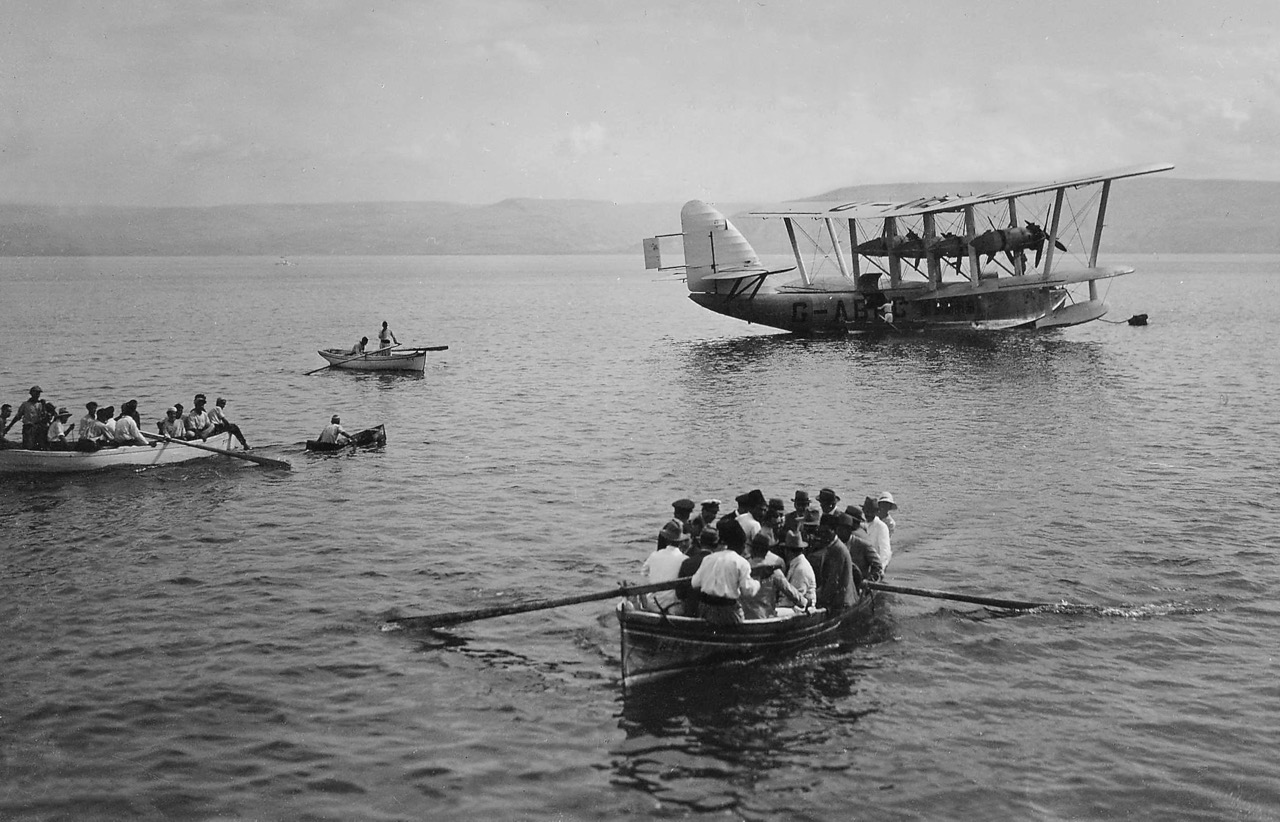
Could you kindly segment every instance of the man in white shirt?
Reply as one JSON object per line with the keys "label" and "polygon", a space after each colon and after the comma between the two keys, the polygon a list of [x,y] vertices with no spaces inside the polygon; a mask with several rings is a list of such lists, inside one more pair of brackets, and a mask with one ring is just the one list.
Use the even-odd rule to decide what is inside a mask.
{"label": "man in white shirt", "polygon": [[744,530],[746,544],[749,544],[760,531],[768,509],[768,502],[761,490],[755,489],[738,498],[742,512],[738,514],[737,520]]}
{"label": "man in white shirt", "polygon": [[239,427],[227,419],[224,412],[227,401],[222,397],[218,397],[215,401],[215,406],[207,412],[213,427],[213,434],[230,433],[237,438],[244,450],[250,450],[248,445]]}
{"label": "man in white shirt", "polygon": [[[867,539],[871,544],[871,549],[874,553],[878,561],[880,572],[886,571],[892,556],[890,531],[888,525],[877,516],[873,515],[866,521]],[[869,572],[868,577],[869,581],[879,581],[880,575],[873,566]]]}
{"label": "man in white shirt", "polygon": [[[657,583],[668,582],[679,578],[679,570],[684,561],[688,558],[686,554],[690,544],[690,536],[669,521],[662,529],[660,542],[666,542],[666,546],[654,551],[644,561],[642,568],[649,583]],[[668,611],[679,599],[674,589],[655,592],[652,596],[652,601],[658,611]]]}
{"label": "man in white shirt", "polygon": [[54,420],[50,422],[47,433],[47,439],[51,448],[58,449],[65,449],[67,438],[75,427],[74,423],[67,425],[71,413],[63,407],[58,409]]}
{"label": "man in white shirt", "polygon": [[350,441],[351,435],[342,428],[340,421],[340,416],[335,414],[331,418],[330,424],[323,429],[318,438],[319,442],[327,444],[338,444],[343,440]]}
{"label": "man in white shirt", "polygon": [[877,499],[877,516],[887,524],[891,536],[895,530],[896,524],[890,512],[898,507],[895,502],[891,493],[886,491],[880,493]]}
{"label": "man in white shirt", "polygon": [[119,445],[149,445],[154,447],[157,441],[145,439],[133,418],[127,414],[123,414],[116,419],[112,437],[114,442]]}
{"label": "man in white shirt", "polygon": [[192,409],[183,419],[186,439],[191,440],[198,438],[205,440],[214,433],[214,427],[210,419],[209,413],[206,409],[206,396],[201,393],[195,395]]}
{"label": "man in white shirt", "polygon": [[699,592],[699,616],[711,624],[728,624],[739,623],[744,620],[744,613],[739,600],[741,596],[755,594],[761,585],[751,576],[751,565],[743,555],[746,543],[745,534],[740,524],[736,520],[725,523],[719,530],[723,542],[720,548],[706,557],[696,571],[690,585]]}
{"label": "man in white shirt", "polygon": [[97,417],[96,412],[99,406],[95,401],[91,401],[85,404],[87,414],[79,420],[78,425],[79,431],[78,440],[84,440],[89,439],[89,431],[91,424],[96,421]]}

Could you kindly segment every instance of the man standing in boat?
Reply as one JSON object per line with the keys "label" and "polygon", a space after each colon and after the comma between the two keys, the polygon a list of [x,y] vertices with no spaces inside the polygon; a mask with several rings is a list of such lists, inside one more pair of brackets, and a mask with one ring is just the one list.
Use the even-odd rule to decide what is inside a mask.
{"label": "man standing in boat", "polygon": [[388,322],[384,320],[379,334],[380,350],[388,348],[394,344],[398,346],[399,344],[393,332],[389,329]]}
{"label": "man standing in boat", "polygon": [[834,613],[847,609],[857,601],[858,590],[854,583],[852,560],[848,549],[837,537],[838,516],[834,514],[823,514],[815,536],[814,550],[825,554],[816,570],[817,582],[817,606]]}
{"label": "man standing in boat", "polygon": [[740,597],[755,594],[761,585],[751,576],[751,565],[743,555],[747,535],[737,520],[727,520],[719,530],[723,545],[702,561],[691,581],[691,586],[699,592],[699,616],[711,624],[728,624],[741,623],[744,619],[743,609],[739,601]]}
{"label": "man standing in boat", "polygon": [[40,399],[42,392],[41,386],[35,385],[29,390],[30,398],[20,404],[13,418],[4,429],[6,434],[20,419],[23,425],[22,432],[22,448],[32,450],[38,448],[44,432],[41,422],[44,411],[43,404]]}

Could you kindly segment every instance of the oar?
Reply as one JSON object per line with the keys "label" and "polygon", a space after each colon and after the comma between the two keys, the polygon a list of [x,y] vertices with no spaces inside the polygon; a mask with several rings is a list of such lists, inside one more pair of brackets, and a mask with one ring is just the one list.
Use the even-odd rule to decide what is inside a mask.
{"label": "oar", "polygon": [[381,353],[388,352],[392,349],[399,347],[399,344],[394,345],[379,349],[376,351],[368,351],[363,354],[352,356],[313,370],[305,373],[304,377],[327,369],[335,366],[356,360],[363,359]]}
{"label": "oar", "polygon": [[143,432],[144,436],[152,439],[185,446],[252,462],[269,467],[291,470],[291,465],[287,462],[272,459],[240,451],[233,451],[184,440],[174,439],[163,435],[159,435]]}
{"label": "oar", "polygon": [[497,617],[550,609],[576,604],[674,589],[681,584],[690,582],[691,576],[665,582],[633,586],[620,586],[613,590],[551,600],[539,601],[517,605],[396,618],[388,619],[382,627],[384,631],[399,627],[412,629],[434,628]]}
{"label": "oar", "polygon": [[865,582],[864,587],[886,592],[925,597],[958,601],[1005,609],[1020,610],[1028,610],[1047,606],[1053,603],[1011,600],[974,596],[937,590],[903,587],[876,582]]}

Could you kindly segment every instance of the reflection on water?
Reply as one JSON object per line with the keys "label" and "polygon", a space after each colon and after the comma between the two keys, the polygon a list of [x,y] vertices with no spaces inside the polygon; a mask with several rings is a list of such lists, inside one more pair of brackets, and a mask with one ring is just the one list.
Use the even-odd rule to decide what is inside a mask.
{"label": "reflection on water", "polygon": [[[696,671],[621,691],[618,724],[626,739],[611,751],[614,784],[641,791],[658,801],[698,812],[725,810],[771,815],[795,809],[786,796],[840,771],[857,771],[857,760],[848,753],[858,747],[858,721],[879,708],[865,677],[883,664],[874,647],[893,635],[893,621],[881,604],[870,622],[845,632],[838,645],[789,658]],[[814,771],[814,760],[827,762],[829,769]]]}

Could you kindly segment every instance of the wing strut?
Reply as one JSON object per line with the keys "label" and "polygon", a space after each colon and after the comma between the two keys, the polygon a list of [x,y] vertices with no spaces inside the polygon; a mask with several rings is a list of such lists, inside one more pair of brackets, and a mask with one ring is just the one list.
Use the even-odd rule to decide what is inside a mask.
{"label": "wing strut", "polygon": [[806,286],[812,285],[809,274],[805,266],[803,258],[799,248],[792,219],[788,218],[784,218],[784,222],[802,283]]}

